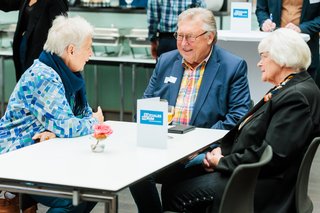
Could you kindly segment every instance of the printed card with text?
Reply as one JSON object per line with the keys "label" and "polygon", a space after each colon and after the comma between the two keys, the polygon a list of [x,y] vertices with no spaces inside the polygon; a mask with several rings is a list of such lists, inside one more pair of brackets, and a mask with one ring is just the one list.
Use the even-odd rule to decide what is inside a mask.
{"label": "printed card with text", "polygon": [[148,99],[141,99],[137,100],[137,140],[138,146],[154,148],[161,148],[163,149],[167,147],[167,141],[168,137],[167,128],[167,123],[168,103],[165,101],[160,101],[160,98],[150,98]]}
{"label": "printed card with text", "polygon": [[231,13],[230,22],[231,20],[230,27],[231,31],[238,32],[247,32],[251,31],[251,22],[252,4],[249,2],[231,2]]}

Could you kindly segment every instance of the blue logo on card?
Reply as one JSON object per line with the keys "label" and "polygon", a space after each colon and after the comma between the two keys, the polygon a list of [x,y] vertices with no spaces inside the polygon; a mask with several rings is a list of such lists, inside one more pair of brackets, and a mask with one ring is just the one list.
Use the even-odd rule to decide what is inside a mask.
{"label": "blue logo on card", "polygon": [[163,112],[161,111],[142,110],[140,110],[140,111],[140,123],[142,124],[159,125],[163,125]]}
{"label": "blue logo on card", "polygon": [[249,15],[248,10],[249,9],[233,9],[233,17],[236,18],[248,18]]}

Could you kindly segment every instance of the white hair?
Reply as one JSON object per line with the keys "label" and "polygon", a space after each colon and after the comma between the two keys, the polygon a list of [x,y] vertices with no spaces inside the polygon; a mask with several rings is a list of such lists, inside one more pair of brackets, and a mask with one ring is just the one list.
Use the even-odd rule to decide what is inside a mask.
{"label": "white hair", "polygon": [[188,19],[193,19],[198,18],[203,21],[202,29],[205,31],[209,32],[213,32],[215,36],[214,40],[214,44],[217,40],[217,30],[216,21],[213,12],[209,10],[204,8],[199,7],[197,8],[191,8],[184,11],[179,15],[178,22]]}
{"label": "white hair", "polygon": [[71,44],[75,45],[79,49],[83,43],[88,36],[92,37],[94,31],[92,25],[87,21],[83,18],[79,16],[72,17],[68,17],[61,15],[57,16],[53,22],[53,24],[48,33],[47,41],[44,45],[44,50],[53,53],[57,54],[58,56],[62,56],[66,48]]}
{"label": "white hair", "polygon": [[260,54],[264,52],[268,52],[270,58],[275,61],[278,65],[292,68],[298,71],[306,70],[309,66],[311,62],[311,54],[310,50],[308,46],[299,33],[298,33],[293,30],[285,28],[279,28],[273,32],[259,43],[258,50]]}

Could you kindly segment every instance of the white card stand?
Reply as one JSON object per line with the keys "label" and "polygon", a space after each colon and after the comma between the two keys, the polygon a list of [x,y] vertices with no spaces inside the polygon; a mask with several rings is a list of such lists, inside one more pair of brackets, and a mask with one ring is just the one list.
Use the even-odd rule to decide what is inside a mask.
{"label": "white card stand", "polygon": [[144,147],[165,149],[167,146],[168,132],[168,126],[167,122],[168,118],[167,116],[168,112],[168,103],[166,102],[160,101],[160,98],[150,98],[148,99],[141,99],[137,100],[137,145]]}
{"label": "white card stand", "polygon": [[250,32],[251,30],[251,22],[252,8],[252,4],[249,2],[231,2],[231,11],[230,22],[231,20],[230,26],[230,30],[236,32]]}

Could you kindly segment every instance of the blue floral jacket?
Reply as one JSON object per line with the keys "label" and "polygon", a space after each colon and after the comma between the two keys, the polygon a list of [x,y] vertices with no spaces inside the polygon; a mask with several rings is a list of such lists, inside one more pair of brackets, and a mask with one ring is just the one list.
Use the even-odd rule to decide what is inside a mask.
{"label": "blue floral jacket", "polygon": [[[15,150],[36,143],[31,138],[36,134],[48,130],[54,133],[58,137],[66,138],[71,137],[75,137],[85,135],[92,133],[92,126],[98,122],[92,115],[92,110],[88,105],[81,116],[75,117],[72,111],[73,106],[70,106],[65,96],[65,90],[62,82],[58,74],[50,67],[35,59],[34,64],[24,73],[11,95],[5,114],[0,121],[0,154]],[[74,103],[72,100],[69,102]]]}

